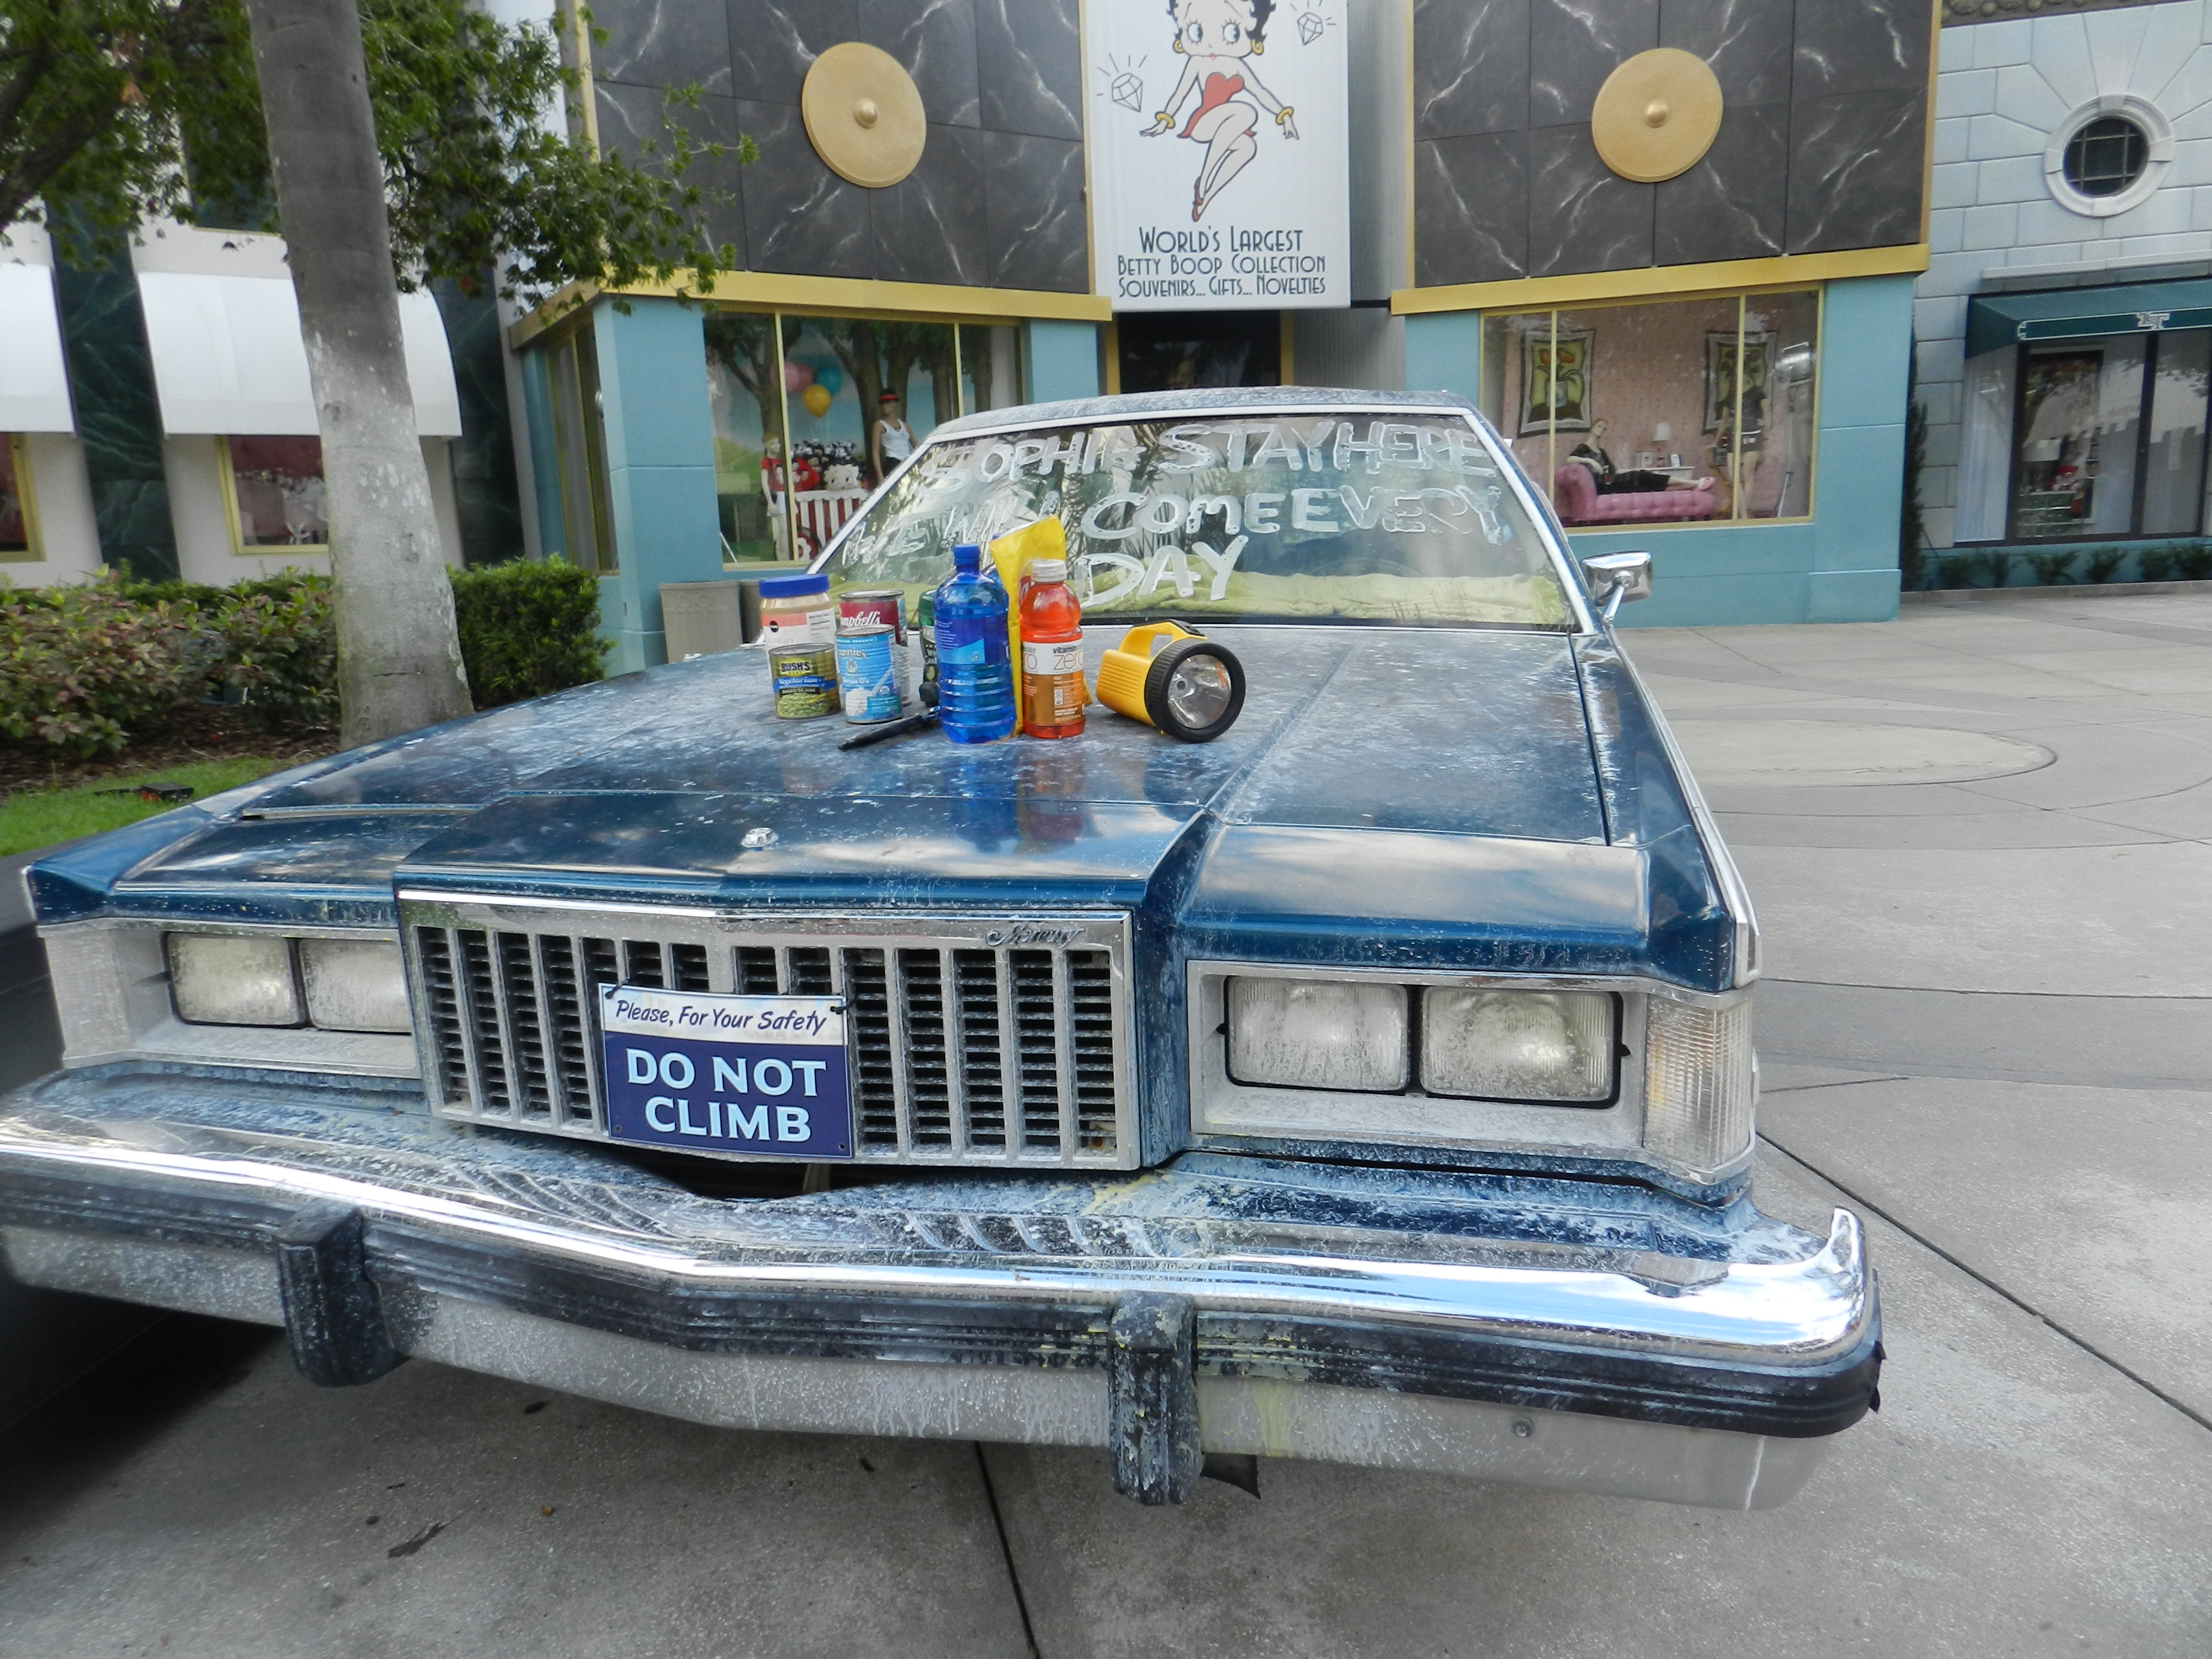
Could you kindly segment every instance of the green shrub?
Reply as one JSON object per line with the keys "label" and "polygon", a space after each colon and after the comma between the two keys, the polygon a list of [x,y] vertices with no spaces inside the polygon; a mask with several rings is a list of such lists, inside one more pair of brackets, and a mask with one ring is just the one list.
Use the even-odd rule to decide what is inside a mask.
{"label": "green shrub", "polygon": [[2027,559],[2034,569],[2039,583],[2045,586],[2061,585],[2069,580],[2069,570],[2075,557],[2073,550],[2027,555]]}
{"label": "green shrub", "polygon": [[2199,543],[2176,552],[2176,564],[2183,580],[2203,580],[2212,577],[2212,545]]}
{"label": "green shrub", "polygon": [[2148,583],[2162,582],[2168,580],[2174,565],[2174,554],[2171,549],[2147,549],[2139,555],[2137,580]]}
{"label": "green shrub", "polygon": [[204,656],[198,648],[199,614],[192,606],[166,602],[136,604],[123,596],[118,579],[106,574],[94,580],[44,591],[35,603],[14,596],[0,606],[0,732],[15,740],[42,743],[86,758],[125,748],[132,726],[159,716],[193,696],[204,678]]}
{"label": "green shrub", "polygon": [[1942,562],[1943,585],[1948,587],[1961,588],[1983,586],[2001,586],[2004,585],[2010,556],[2001,552],[1973,552],[1952,555]]}
{"label": "green shrub", "polygon": [[599,679],[603,675],[605,646],[599,636],[599,582],[592,572],[550,558],[543,562],[520,561],[452,573],[459,635],[471,693],[479,708],[510,703]]}
{"label": "green shrub", "polygon": [[2118,548],[2108,547],[2098,550],[2089,556],[2086,568],[2085,580],[2089,583],[2099,584],[2111,581],[2118,573],[2126,556],[2125,550]]}
{"label": "green shrub", "polygon": [[336,677],[336,641],[329,578],[315,575],[281,585],[257,581],[230,591],[209,620],[220,642],[220,661],[213,675],[228,690],[234,690],[266,725],[286,726],[321,726],[335,724],[339,711]]}

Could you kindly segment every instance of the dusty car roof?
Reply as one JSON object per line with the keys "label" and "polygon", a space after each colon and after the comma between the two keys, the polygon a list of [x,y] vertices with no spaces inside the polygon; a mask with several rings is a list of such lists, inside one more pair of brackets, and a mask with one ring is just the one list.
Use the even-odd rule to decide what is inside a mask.
{"label": "dusty car roof", "polygon": [[1449,392],[1383,391],[1325,387],[1282,386],[1243,388],[1221,387],[1109,396],[999,408],[940,423],[929,434],[933,439],[1022,425],[1043,425],[1108,418],[1140,418],[1174,414],[1285,409],[1398,407],[1473,414],[1473,405],[1466,399]]}

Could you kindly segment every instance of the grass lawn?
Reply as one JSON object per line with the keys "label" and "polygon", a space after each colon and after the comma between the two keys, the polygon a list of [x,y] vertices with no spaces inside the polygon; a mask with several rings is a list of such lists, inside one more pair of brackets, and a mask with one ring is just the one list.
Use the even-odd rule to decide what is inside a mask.
{"label": "grass lawn", "polygon": [[16,791],[0,801],[0,858],[129,824],[170,809],[173,804],[143,799],[134,793],[102,793],[119,789],[132,791],[140,784],[185,785],[198,799],[245,783],[295,763],[289,758],[246,756],[125,772],[74,787]]}

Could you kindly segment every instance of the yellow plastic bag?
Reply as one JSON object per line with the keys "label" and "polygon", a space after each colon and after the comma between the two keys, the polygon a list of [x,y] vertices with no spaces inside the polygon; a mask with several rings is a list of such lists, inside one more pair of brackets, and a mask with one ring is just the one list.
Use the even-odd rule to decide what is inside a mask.
{"label": "yellow plastic bag", "polygon": [[1009,598],[1008,617],[1010,660],[1013,666],[1015,709],[1018,731],[1024,721],[1022,658],[1020,628],[1020,577],[1030,563],[1036,559],[1066,558],[1065,531],[1058,517],[1047,517],[1023,526],[990,542],[987,550]]}

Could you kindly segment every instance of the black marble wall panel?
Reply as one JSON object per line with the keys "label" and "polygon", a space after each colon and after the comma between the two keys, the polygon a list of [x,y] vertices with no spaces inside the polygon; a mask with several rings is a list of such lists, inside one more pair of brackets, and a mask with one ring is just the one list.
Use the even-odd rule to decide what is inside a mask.
{"label": "black marble wall panel", "polygon": [[1727,105],[1785,102],[1791,95],[1793,14],[1789,0],[1661,0],[1659,46],[1690,52],[1712,68]]}
{"label": "black marble wall panel", "polygon": [[592,66],[595,81],[652,87],[696,85],[703,92],[728,96],[732,91],[728,18],[720,7],[693,0],[626,0],[605,10],[593,7],[593,20],[607,36],[592,46]]}
{"label": "black marble wall panel", "polygon": [[1795,68],[1792,96],[1798,100],[1875,90],[1925,93],[1930,34],[1929,7],[1895,0],[1796,0],[1795,15]]}
{"label": "black marble wall panel", "polygon": [[1772,257],[1784,252],[1790,106],[1782,102],[1726,106],[1719,131],[1705,157],[1690,171],[1655,186],[1654,263],[1665,264]]}
{"label": "black marble wall panel", "polygon": [[987,129],[1080,141],[1083,135],[1081,71],[1078,0],[973,0],[977,27],[981,123]]}
{"label": "black marble wall panel", "polygon": [[931,125],[921,161],[904,181],[871,194],[868,204],[873,240],[872,271],[880,279],[905,282],[980,286],[990,284],[990,243],[985,214],[977,210],[986,196],[986,135],[973,127]]}
{"label": "black marble wall panel", "polygon": [[1414,113],[1416,136],[1425,139],[1522,130],[1529,124],[1530,0],[1462,0],[1462,3],[1420,5],[1415,12],[1413,55],[1420,86]]}
{"label": "black marble wall panel", "polygon": [[1653,264],[1654,187],[1620,179],[1599,160],[1587,126],[1537,128],[1528,134],[1529,275],[1536,276],[1632,268]]}
{"label": "black marble wall panel", "polygon": [[1623,60],[1658,46],[1659,0],[1533,0],[1530,9],[1529,120],[1533,127],[1587,124],[1595,99],[1605,79]]}
{"label": "black marble wall panel", "polygon": [[488,284],[471,296],[448,278],[430,284],[449,341],[463,432],[451,447],[451,459],[464,561],[471,566],[515,559],[525,554],[499,318]]}
{"label": "black marble wall panel", "polygon": [[[1413,0],[1415,282],[1426,285],[1911,243],[1919,236],[1923,189],[1929,12],[1928,0]],[[1723,128],[1698,166],[1657,186],[1636,185],[1605,170],[1587,136],[1595,93],[1620,62],[1657,45],[1691,52],[1711,64],[1724,94]]]}
{"label": "black marble wall panel", "polygon": [[1918,238],[1922,220],[1919,190],[1923,172],[1923,94],[1919,92],[1876,90],[1802,101],[1792,107],[1789,172],[1788,252],[1798,253],[1909,242]]}
{"label": "black marble wall panel", "polygon": [[901,63],[913,77],[932,124],[972,127],[981,125],[976,20],[972,0],[859,0],[857,39],[878,47]]}
{"label": "black marble wall panel", "polygon": [[94,507],[97,532],[103,561],[143,580],[173,580],[179,573],[163,462],[163,431],[137,282],[126,252],[118,251],[108,262],[92,270],[62,265],[54,273],[68,378]]}
{"label": "black marble wall panel", "polygon": [[599,82],[594,86],[601,146],[655,169],[668,144],[663,122],[672,118],[696,144],[721,143],[722,155],[697,155],[685,172],[684,182],[699,187],[707,197],[699,218],[715,246],[732,247],[740,267],[748,262],[749,246],[743,199],[744,173],[735,153],[742,134],[738,102],[727,97],[702,95],[696,106],[665,106],[663,88]]}
{"label": "black marble wall panel", "polygon": [[1416,247],[1416,284],[1508,280],[1528,274],[1528,133],[1515,131],[1474,133],[1437,140],[1417,147],[1414,185],[1417,222],[1422,228]]}
{"label": "black marble wall panel", "polygon": [[[762,271],[1085,292],[1090,285],[1081,146],[1081,76],[1077,0],[599,0],[593,11],[610,35],[593,61],[602,143],[636,155],[660,133],[664,89],[694,82],[705,92],[698,109],[673,114],[693,137],[734,146],[742,132],[760,146],[759,161],[740,169],[732,158],[698,163],[690,178],[726,198],[707,208],[704,222],[718,242],[735,245],[740,266]],[[850,40],[884,50],[913,76],[929,124],[923,157],[908,179],[880,192],[849,185],[827,169],[807,140],[798,106],[807,72],[823,51]]]}
{"label": "black marble wall panel", "polygon": [[1054,291],[1086,291],[1089,286],[1083,148],[1079,143],[999,131],[987,131],[985,138],[985,209],[989,236],[991,286]]}

